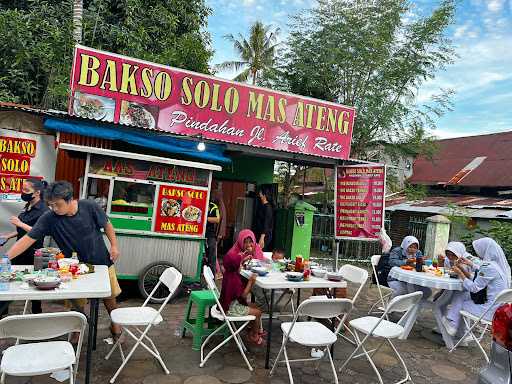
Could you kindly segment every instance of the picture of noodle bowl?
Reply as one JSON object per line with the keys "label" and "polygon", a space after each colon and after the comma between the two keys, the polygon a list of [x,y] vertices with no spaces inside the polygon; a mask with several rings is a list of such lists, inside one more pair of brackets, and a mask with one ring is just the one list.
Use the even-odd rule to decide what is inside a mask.
{"label": "picture of noodle bowl", "polygon": [[162,201],[161,212],[161,216],[168,217],[180,217],[181,207],[181,201],[177,201],[172,199],[163,199]]}
{"label": "picture of noodle bowl", "polygon": [[182,210],[182,217],[186,220],[192,222],[200,222],[201,218],[201,210],[198,208],[194,206],[189,206]]}

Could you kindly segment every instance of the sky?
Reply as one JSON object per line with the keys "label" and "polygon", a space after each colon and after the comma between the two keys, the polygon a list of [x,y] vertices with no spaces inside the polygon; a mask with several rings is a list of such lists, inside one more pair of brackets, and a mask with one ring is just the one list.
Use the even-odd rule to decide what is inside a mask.
{"label": "sky", "polygon": [[[427,102],[432,95],[438,93],[441,87],[455,90],[453,111],[449,112],[438,120],[437,129],[432,133],[440,138],[447,138],[481,134],[512,130],[512,0],[459,0],[455,22],[447,31],[447,35],[452,39],[457,55],[456,61],[445,70],[436,74],[436,78],[423,85],[418,94],[418,103]],[[222,36],[230,33],[247,35],[250,25],[257,20],[281,28],[281,38],[286,39],[288,16],[316,4],[316,0],[205,0],[214,12],[209,19],[208,30],[212,38],[212,43],[215,54],[211,64],[216,64],[237,58],[234,49]],[[413,13],[421,14],[436,5],[439,1],[413,0]],[[235,74],[227,72],[217,73],[218,77],[233,78]]]}

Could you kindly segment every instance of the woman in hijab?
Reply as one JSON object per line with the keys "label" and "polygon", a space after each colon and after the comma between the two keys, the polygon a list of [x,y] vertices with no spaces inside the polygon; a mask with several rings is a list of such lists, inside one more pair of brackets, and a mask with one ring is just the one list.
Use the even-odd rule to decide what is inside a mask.
{"label": "woman in hijab", "polygon": [[438,257],[439,264],[442,264],[444,267],[449,269],[456,265],[459,259],[464,258],[469,258],[472,256],[467,252],[464,244],[460,242],[453,241],[448,243],[445,250],[445,254]]}
{"label": "woman in hijab", "polygon": [[220,302],[225,312],[228,316],[242,316],[253,315],[257,318],[253,323],[249,332],[249,341],[257,345],[263,344],[263,332],[260,327],[261,321],[261,310],[256,305],[248,303],[247,298],[256,280],[256,274],[253,274],[246,284],[239,272],[243,264],[247,262],[252,258],[263,258],[262,250],[256,242],[255,236],[252,231],[245,229],[239,233],[237,241],[224,257],[223,265],[225,269],[222,282]]}
{"label": "woman in hijab", "polygon": [[[457,264],[452,268],[463,282],[463,291],[455,292],[449,309],[446,316],[442,318],[442,322],[446,329],[448,334],[455,336],[461,323],[461,316],[460,311],[464,310],[478,317],[487,310],[490,309],[485,316],[485,320],[491,320],[497,306],[490,308],[493,302],[496,296],[502,291],[511,287],[511,270],[502,248],[492,238],[481,238],[473,242],[473,248],[478,256],[482,261],[479,266],[465,257],[460,258]],[[473,276],[464,268],[462,268],[463,265],[474,271]]]}
{"label": "woman in hijab", "polygon": [[[422,253],[419,249],[419,242],[417,238],[413,236],[406,236],[403,240],[400,247],[397,247],[391,250],[389,257],[389,267],[399,267],[406,264],[408,258],[423,257]],[[429,297],[431,293],[430,289],[426,287],[421,287],[416,285],[410,284],[396,280],[388,276],[388,285],[393,291],[393,297],[421,290],[424,293],[423,300]]]}

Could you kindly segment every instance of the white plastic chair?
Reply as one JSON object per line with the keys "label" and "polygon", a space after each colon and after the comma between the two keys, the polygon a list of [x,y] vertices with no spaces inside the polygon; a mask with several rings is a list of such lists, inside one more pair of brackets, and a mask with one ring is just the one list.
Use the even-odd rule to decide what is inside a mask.
{"label": "white plastic chair", "polygon": [[[475,341],[486,360],[489,363],[488,355],[481,345],[481,341],[485,335],[487,330],[492,324],[492,322],[484,318],[495,305],[499,304],[512,303],[512,289],[506,289],[498,294],[491,305],[480,316],[476,316],[467,311],[461,310],[460,313],[464,321],[467,330],[465,333],[449,352],[453,352],[468,335]],[[479,336],[476,336],[473,331],[478,327],[482,327],[481,332]]]}
{"label": "white plastic chair", "polygon": [[[335,383],[338,383],[338,379],[336,369],[334,365],[330,351],[330,346],[336,342],[338,332],[352,308],[352,301],[348,299],[334,299],[313,297],[302,302],[299,306],[292,322],[286,322],[281,324],[283,335],[282,345],[270,373],[272,375],[278,363],[285,362],[287,367],[290,383],[294,383],[293,377],[290,366],[291,362],[313,361],[318,360],[318,364],[326,354],[329,358]],[[289,361],[286,346],[289,341],[308,347],[319,347],[324,349],[323,357],[292,360]],[[337,318],[339,322],[338,329],[332,331],[324,325],[315,321],[297,321],[300,316],[306,316],[310,318],[321,319],[330,319]],[[280,355],[284,353],[284,360],[279,362]]]}
{"label": "white plastic chair", "polygon": [[376,267],[377,267],[379,262],[382,255],[374,255],[371,257],[371,261],[373,273],[376,283],[379,295],[379,299],[373,304],[367,314],[378,314],[384,312],[386,306],[393,292],[391,288],[384,286],[380,285],[378,278]]}
{"label": "white plastic chair", "polygon": [[[383,384],[382,378],[371,357],[378,351],[383,344],[387,341],[401,363],[404,369],[406,374],[405,378],[397,382],[396,384],[404,383],[411,380],[410,374],[404,361],[391,341],[391,339],[395,339],[400,337],[404,331],[402,324],[402,320],[413,308],[419,304],[423,294],[422,292],[414,292],[409,294],[398,296],[392,299],[389,303],[381,317],[367,316],[352,320],[348,324],[353,328],[357,346],[353,352],[340,368],[340,372],[348,364],[351,359],[365,355],[378,377],[380,383]],[[364,344],[370,337],[374,337],[384,339],[376,349],[369,351],[365,349]],[[388,314],[393,312],[405,312],[400,321],[396,323],[386,320]],[[361,341],[359,332],[366,335]],[[363,353],[355,355],[361,349]]]}
{"label": "white plastic chair", "polygon": [[[203,271],[203,275],[206,281],[208,287],[212,292],[216,300],[216,305],[211,308],[211,316],[223,322],[223,324],[211,333],[204,341],[201,346],[201,357],[200,368],[204,367],[208,359],[219,349],[232,339],[234,339],[243,358],[248,367],[249,371],[254,371],[245,354],[246,348],[240,336],[240,332],[252,321],[253,321],[257,318],[253,315],[243,316],[227,316],[219,301],[220,294],[215,283],[213,274],[211,270],[208,266],[204,266]],[[205,356],[204,355],[204,351],[205,347],[213,336],[228,327],[231,335],[225,339]],[[241,323],[243,324],[240,327],[236,328],[236,323]]]}
{"label": "white plastic chair", "polygon": [[17,344],[6,349],[3,354],[0,366],[1,376],[0,383],[5,384],[5,375],[14,376],[35,376],[48,374],[65,369],[69,369],[69,383],[73,384],[76,377],[84,333],[87,323],[87,319],[83,313],[73,312],[66,312],[8,316],[0,321],[0,338],[15,338],[20,340],[35,341],[51,339],[75,332],[79,332],[79,338],[76,353],[70,341],[49,341],[21,344]]}
{"label": "white plastic chair", "polygon": [[[161,313],[164,308],[167,304],[180,284],[182,279],[182,274],[173,267],[169,267],[161,275],[158,283],[141,307],[130,307],[114,309],[111,313],[111,318],[112,322],[118,324],[123,328],[123,332],[132,337],[136,342],[126,357],[124,355],[121,344],[120,337],[104,359],[108,360],[116,348],[119,348],[122,360],[122,363],[110,381],[113,384],[139,345],[145,348],[151,355],[155,357],[160,364],[167,375],[170,373],[154,343],[147,335],[152,326],[160,324],[163,320]],[[169,294],[161,305],[158,310],[151,307],[147,306],[152,297],[159,288],[162,283],[169,289]],[[149,342],[150,346],[146,345],[144,341]],[[139,327],[145,327],[143,330]],[[138,335],[133,332],[134,330]]]}

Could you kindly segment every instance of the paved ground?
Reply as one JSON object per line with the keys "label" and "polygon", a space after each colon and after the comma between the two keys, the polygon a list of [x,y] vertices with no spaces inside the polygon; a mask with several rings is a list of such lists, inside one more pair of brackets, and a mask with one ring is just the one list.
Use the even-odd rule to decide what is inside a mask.
{"label": "paved ground", "polygon": [[[233,344],[229,344],[210,360],[204,368],[199,368],[199,353],[191,350],[191,337],[179,338],[179,331],[187,298],[183,297],[173,304],[166,307],[164,315],[165,322],[153,330],[151,334],[171,372],[169,376],[164,375],[162,370],[152,357],[142,349],[138,350],[117,381],[124,384],[208,384],[239,383],[258,384],[269,383],[274,384],[289,383],[285,366],[278,369],[276,374],[271,379],[264,367],[264,348],[252,348],[248,356],[255,369],[253,373],[249,372]],[[429,340],[434,319],[430,313],[424,311],[408,340],[396,343],[411,372],[415,384],[475,383],[478,371],[485,361],[475,347],[462,348],[451,354],[443,347]],[[105,311],[101,308],[98,336],[98,348],[93,359],[93,384],[107,383],[120,363],[119,353],[115,353],[110,361],[105,361],[104,357],[109,347],[102,340],[108,336],[108,318]],[[317,384],[334,382],[328,363],[323,362],[316,372],[312,363],[299,363],[293,366],[295,383],[300,384],[313,383]],[[378,383],[376,376],[366,360],[360,359],[352,361],[339,377],[341,383]],[[395,382],[403,377],[398,361],[392,356],[390,349],[385,347],[374,357],[386,383]],[[336,366],[340,366],[354,348],[345,341],[339,341],[335,347]],[[363,315],[376,295],[376,290],[370,286],[364,293],[354,316]],[[22,378],[7,378],[6,383],[58,383],[47,376],[30,379]],[[292,347],[289,358],[308,357],[309,350],[297,347]],[[280,346],[280,327],[276,324],[273,351],[275,357]],[[122,306],[140,305],[143,301],[133,295],[121,302]],[[58,310],[62,308],[56,303],[45,303],[45,311]],[[79,382],[83,382],[83,357],[79,373]],[[19,311],[19,306],[14,306],[11,312]],[[0,346],[3,350],[8,343],[4,341]]]}

